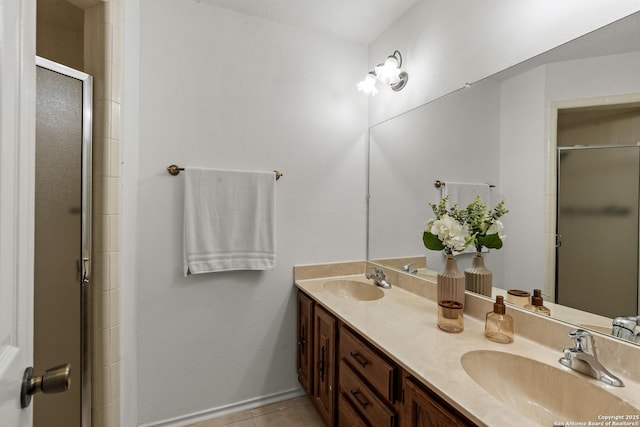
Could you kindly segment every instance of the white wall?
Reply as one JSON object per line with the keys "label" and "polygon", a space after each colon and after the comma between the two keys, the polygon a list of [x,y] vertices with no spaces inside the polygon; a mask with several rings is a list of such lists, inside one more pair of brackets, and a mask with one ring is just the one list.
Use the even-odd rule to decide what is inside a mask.
{"label": "white wall", "polygon": [[[367,100],[353,86],[366,64],[366,47],[333,40],[324,35],[247,16],[195,2],[177,2],[169,0],[142,0],[140,11],[140,107],[138,167],[137,274],[138,422],[142,424],[174,418],[186,420],[188,415],[271,396],[282,397],[299,392],[295,370],[295,297],[292,274],[292,265],[365,258],[365,212]],[[165,170],[171,164],[245,170],[279,170],[285,174],[277,183],[277,266],[274,271],[217,273],[182,277],[182,212],[184,176],[172,177]]]}
{"label": "white wall", "polygon": [[504,266],[502,286],[506,289],[517,289],[530,290],[543,287],[544,281],[545,193],[545,139],[546,133],[544,67],[540,67],[517,76],[503,83],[501,89],[500,140],[500,186],[510,211],[503,219],[506,235],[505,248],[501,251]]}
{"label": "white wall", "polygon": [[140,50],[139,41],[140,1],[126,1],[122,6],[124,19],[122,25],[125,42],[122,46],[123,61],[122,124],[122,209],[120,270],[121,274],[120,319],[122,327],[120,331],[121,367],[119,384],[111,384],[111,387],[120,387],[120,426],[136,426],[138,418],[137,355],[138,332],[136,327],[138,314],[137,296],[138,252],[137,248],[138,206],[138,159],[139,123],[139,62]]}
{"label": "white wall", "polygon": [[[124,202],[137,205],[125,208],[123,252],[136,255],[123,272],[123,289],[135,285],[137,294],[123,290],[123,298],[138,298],[133,307],[122,309],[136,314],[137,330],[132,334],[123,318],[123,353],[136,354],[137,379],[127,378],[136,370],[123,362],[122,384],[138,382],[138,408],[129,411],[123,401],[125,416],[142,424],[173,418],[187,420],[190,414],[208,411],[298,389],[295,374],[295,344],[292,265],[364,258],[365,233],[365,128],[515,63],[638,9],[638,1],[564,1],[540,0],[473,2],[421,1],[367,49],[296,28],[257,19],[191,1],[141,0],[132,2],[140,4],[140,76],[130,54],[124,77],[134,81],[124,89],[139,91],[139,123],[125,131],[124,163],[134,161],[133,174],[124,171]],[[260,273],[224,273],[185,278],[181,276],[182,177],[170,177],[164,169],[170,164],[243,169],[280,169],[285,175],[278,183],[278,266],[275,271]],[[367,121],[367,99],[352,88],[367,70],[397,48],[402,51],[411,80],[403,92],[382,91],[370,101]],[[126,38],[137,36],[136,9],[125,17]],[[136,113],[124,102],[123,121],[136,120]],[[134,185],[138,198],[129,197],[126,185]],[[518,43],[504,43],[518,33]],[[137,340],[135,351],[126,350]]]}
{"label": "white wall", "polygon": [[580,0],[566,0],[559,2],[555,0],[490,0],[486,1],[460,0],[454,2],[447,0],[423,0],[410,9],[386,31],[369,46],[369,68],[382,61],[396,49],[403,54],[404,66],[409,75],[408,85],[400,92],[394,92],[385,88],[370,100],[369,123],[373,125],[464,86],[467,82],[472,83],[636,11],[640,8],[640,1]]}

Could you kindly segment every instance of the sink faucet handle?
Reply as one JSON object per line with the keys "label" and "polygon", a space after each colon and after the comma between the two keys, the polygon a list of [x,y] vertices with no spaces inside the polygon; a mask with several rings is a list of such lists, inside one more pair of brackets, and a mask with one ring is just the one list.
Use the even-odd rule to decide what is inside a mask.
{"label": "sink faucet handle", "polygon": [[594,339],[590,332],[582,329],[576,329],[569,332],[569,337],[574,341],[575,349],[592,355],[596,357],[595,343]]}
{"label": "sink faucet handle", "polygon": [[640,316],[622,316],[620,317],[616,317],[612,322],[612,330],[611,334],[616,337],[632,341],[633,342],[637,342],[640,335],[636,328],[640,323]]}
{"label": "sink faucet handle", "polygon": [[403,271],[408,272],[411,274],[417,274],[418,271],[417,268],[411,268],[417,263],[413,262],[411,262],[409,263],[404,265],[402,268]]}
{"label": "sink faucet handle", "polygon": [[373,267],[369,267],[369,271],[373,270],[374,271],[374,275],[369,272],[368,272],[364,275],[368,278],[366,279],[370,279],[373,277],[384,279],[385,277],[384,273],[381,269],[371,266]]}

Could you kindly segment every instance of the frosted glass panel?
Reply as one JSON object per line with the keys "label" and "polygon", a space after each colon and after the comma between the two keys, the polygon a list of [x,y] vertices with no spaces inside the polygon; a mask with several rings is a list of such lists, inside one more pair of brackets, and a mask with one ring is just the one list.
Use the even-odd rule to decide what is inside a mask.
{"label": "frosted glass panel", "polygon": [[637,314],[638,288],[638,202],[639,148],[634,147],[619,148],[605,148],[562,151],[559,158],[558,193],[558,232],[561,236],[562,243],[557,253],[558,303],[565,305],[609,317]]}
{"label": "frosted glass panel", "polygon": [[80,426],[81,372],[81,289],[77,275],[77,262],[81,256],[82,89],[82,81],[39,67],[37,72],[35,222],[35,294],[34,369],[38,374],[51,367],[70,362],[72,376],[71,387],[68,392],[34,398],[34,426],[60,426],[71,427]]}

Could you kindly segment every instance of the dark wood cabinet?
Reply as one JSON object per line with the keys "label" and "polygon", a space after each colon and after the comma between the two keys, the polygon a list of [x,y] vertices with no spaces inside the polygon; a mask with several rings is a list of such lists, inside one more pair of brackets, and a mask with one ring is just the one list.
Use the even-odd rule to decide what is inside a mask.
{"label": "dark wood cabinet", "polygon": [[369,427],[369,426],[359,413],[353,406],[350,401],[346,399],[344,395],[339,395],[338,408],[338,425],[342,427],[343,426],[356,427]]}
{"label": "dark wood cabinet", "polygon": [[404,401],[404,413],[403,415],[404,427],[442,427],[465,426],[475,426],[475,425],[426,387],[418,383],[415,379],[410,376],[406,376],[403,381]]}
{"label": "dark wood cabinet", "polygon": [[297,370],[299,382],[311,399],[317,411],[327,427],[430,427],[471,426],[475,425],[450,405],[405,371],[371,343],[337,319],[303,292],[298,290],[297,305]]}
{"label": "dark wood cabinet", "polygon": [[310,395],[312,394],[313,368],[313,311],[313,301],[302,292],[298,292],[297,303],[297,351],[296,360],[298,379],[305,392]]}
{"label": "dark wood cabinet", "polygon": [[356,413],[363,424],[378,427],[398,427],[398,414],[394,404],[396,393],[396,378],[397,370],[394,364],[383,356],[364,339],[344,325],[339,326],[339,341],[340,345],[339,356],[340,360],[339,369],[339,391],[340,395],[339,412],[355,408]]}
{"label": "dark wood cabinet", "polygon": [[336,425],[336,368],[337,321],[335,317],[318,305],[310,297],[298,290],[297,299],[297,341],[296,364],[299,383],[311,399],[317,411],[322,418],[326,426],[331,427]]}
{"label": "dark wood cabinet", "polygon": [[[363,422],[369,425],[377,427],[397,427],[397,418],[395,408],[379,395],[365,380],[357,374],[342,360],[340,363],[340,398],[350,403],[351,407],[355,408]],[[342,411],[344,406],[340,406],[339,411]]]}
{"label": "dark wood cabinet", "polygon": [[316,408],[328,427],[334,425],[335,387],[336,369],[335,365],[336,325],[336,319],[319,305],[315,305],[313,309],[314,350],[313,351],[315,368],[313,378],[313,401]]}

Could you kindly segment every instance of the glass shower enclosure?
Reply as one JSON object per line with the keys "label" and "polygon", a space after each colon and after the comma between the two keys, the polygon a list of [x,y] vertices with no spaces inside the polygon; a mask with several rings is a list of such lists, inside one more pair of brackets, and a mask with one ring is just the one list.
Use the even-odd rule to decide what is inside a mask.
{"label": "glass shower enclosure", "polygon": [[91,425],[91,339],[90,307],[91,217],[92,79],[89,75],[37,56],[36,85],[35,225],[34,282],[34,372],[42,372],[52,367],[69,363],[71,367],[71,384],[67,392],[37,397],[34,401],[33,426],[38,427],[87,427]]}
{"label": "glass shower enclosure", "polygon": [[558,148],[558,180],[557,223],[558,245],[556,255],[556,301],[560,304],[611,318],[622,316],[638,315],[639,226],[638,221],[640,166],[640,148],[635,143],[630,145],[575,146]]}

